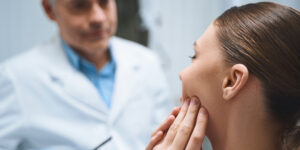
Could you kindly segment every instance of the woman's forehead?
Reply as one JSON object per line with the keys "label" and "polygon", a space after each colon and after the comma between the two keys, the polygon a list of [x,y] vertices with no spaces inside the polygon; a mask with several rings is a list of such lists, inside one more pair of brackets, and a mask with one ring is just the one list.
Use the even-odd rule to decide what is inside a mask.
{"label": "woman's forehead", "polygon": [[218,44],[217,40],[216,31],[216,27],[212,24],[211,24],[202,35],[199,39],[194,42],[194,48],[195,50],[200,48],[203,47],[213,47],[217,45]]}

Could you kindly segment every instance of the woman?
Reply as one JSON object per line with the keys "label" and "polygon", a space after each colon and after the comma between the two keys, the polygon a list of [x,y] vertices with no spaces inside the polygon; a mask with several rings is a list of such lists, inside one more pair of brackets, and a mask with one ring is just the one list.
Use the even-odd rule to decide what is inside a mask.
{"label": "woman", "polygon": [[300,131],[297,125],[300,117],[300,13],[294,9],[274,3],[264,2],[230,8],[211,24],[201,38],[196,41],[194,46],[195,52],[192,64],[179,74],[183,85],[183,97],[184,105],[180,108],[175,108],[169,117],[153,134],[147,149],[178,150],[186,149],[193,150],[200,149],[204,136],[208,136],[214,150],[278,150],[282,149],[295,150],[300,148]]}

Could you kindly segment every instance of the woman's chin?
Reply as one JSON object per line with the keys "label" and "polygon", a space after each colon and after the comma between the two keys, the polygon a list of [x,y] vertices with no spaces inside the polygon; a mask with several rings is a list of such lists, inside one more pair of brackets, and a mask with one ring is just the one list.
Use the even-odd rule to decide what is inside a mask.
{"label": "woman's chin", "polygon": [[200,102],[201,104],[201,100],[200,99],[197,95],[193,94],[189,94],[183,93],[180,99],[181,102],[183,102],[188,99],[197,98]]}

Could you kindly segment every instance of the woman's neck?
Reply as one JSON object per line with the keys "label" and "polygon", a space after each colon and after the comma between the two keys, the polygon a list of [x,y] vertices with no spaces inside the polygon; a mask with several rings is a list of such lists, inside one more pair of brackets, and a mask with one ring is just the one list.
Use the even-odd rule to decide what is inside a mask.
{"label": "woman's neck", "polygon": [[[280,150],[280,141],[279,128],[278,126],[277,128],[275,124],[268,123],[259,119],[263,119],[259,116],[252,116],[253,118],[249,118],[248,121],[246,118],[240,121],[239,124],[231,125],[228,130],[230,130],[228,132],[227,139],[228,137],[227,143],[224,143],[224,150]],[[258,118],[254,119],[254,117]],[[218,150],[220,149],[215,149]]]}
{"label": "woman's neck", "polygon": [[280,141],[280,125],[271,120],[270,116],[269,116],[264,102],[265,100],[262,95],[261,90],[258,89],[257,86],[252,86],[258,84],[248,84],[242,92],[231,102],[229,110],[228,109],[227,119],[222,126],[219,124],[217,131],[222,131],[214,135],[216,140],[211,139],[212,145],[214,150],[281,150]]}
{"label": "woman's neck", "polygon": [[240,118],[237,123],[237,120],[231,120],[233,119],[228,120],[228,126],[222,129],[227,131],[223,133],[222,138],[218,137],[219,140],[215,141],[210,141],[212,142],[213,150],[280,150],[281,146],[280,145],[280,127],[274,123],[273,124],[267,121],[261,116],[257,116],[258,114],[254,115],[246,116],[244,118]]}

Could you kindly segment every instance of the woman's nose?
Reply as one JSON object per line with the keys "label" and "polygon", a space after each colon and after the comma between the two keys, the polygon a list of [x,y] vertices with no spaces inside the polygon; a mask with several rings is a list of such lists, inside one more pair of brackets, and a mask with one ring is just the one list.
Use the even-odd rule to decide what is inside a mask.
{"label": "woman's nose", "polygon": [[183,76],[184,72],[184,70],[182,70],[179,75],[180,80],[182,81]]}

